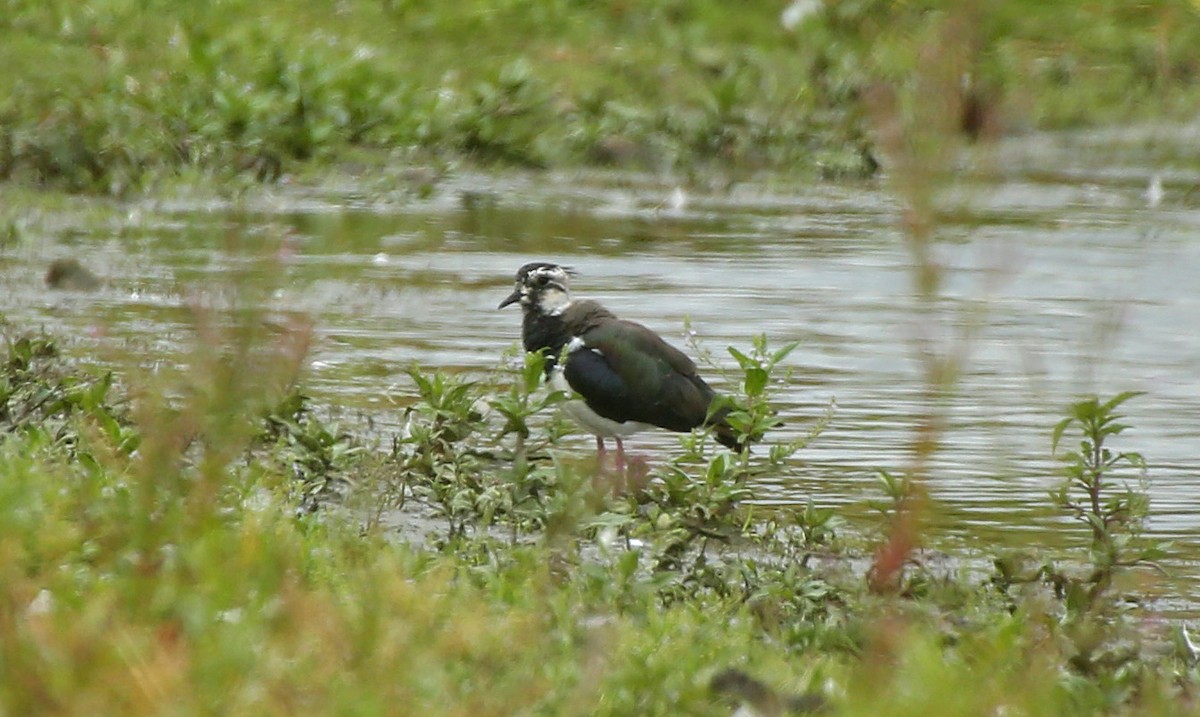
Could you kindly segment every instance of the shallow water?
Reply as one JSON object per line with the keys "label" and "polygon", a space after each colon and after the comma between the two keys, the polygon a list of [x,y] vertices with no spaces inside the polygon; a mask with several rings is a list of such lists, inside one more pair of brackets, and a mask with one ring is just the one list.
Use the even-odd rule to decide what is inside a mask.
{"label": "shallow water", "polygon": [[[722,192],[681,191],[657,178],[624,174],[456,176],[440,183],[430,197],[351,182],[314,188],[286,187],[238,204],[159,199],[125,207],[119,222],[31,238],[0,256],[0,299],[10,322],[83,336],[146,361],[174,361],[188,335],[186,300],[242,261],[230,243],[247,241],[284,253],[285,276],[276,306],[311,313],[321,334],[310,370],[313,390],[326,401],[369,413],[386,428],[409,389],[402,371],[412,363],[464,370],[492,370],[519,336],[519,312],[495,310],[518,266],[531,259],[553,259],[576,268],[575,290],[683,345],[686,319],[719,361],[731,365],[725,346],[748,347],[754,334],[765,333],[773,346],[801,342],[788,361],[794,378],[776,388],[784,438],[806,430],[836,400],[835,417],[786,480],[764,481],[757,491],[767,502],[836,505],[855,523],[872,520],[867,501],[880,498],[876,469],[902,470],[908,464],[914,421],[925,409],[914,337],[925,335],[967,350],[961,384],[947,404],[945,442],[933,466],[930,488],[938,501],[937,543],[966,551],[1002,545],[1085,545],[1081,531],[1049,509],[1046,493],[1056,482],[1049,435],[1064,406],[1084,393],[1146,392],[1126,405],[1131,430],[1114,441],[1115,448],[1139,451],[1148,459],[1154,534],[1177,541],[1169,567],[1183,579],[1167,591],[1186,604],[1200,581],[1200,288],[1200,145],[1195,128],[1019,138],[971,167],[948,201],[937,258],[945,269],[944,301],[924,320],[916,319],[910,259],[897,225],[897,205],[884,184],[739,185]],[[75,255],[109,282],[96,293],[49,292],[40,283],[48,261]],[[671,450],[672,436],[650,435],[633,439],[634,450],[650,454]],[[590,451],[591,440],[581,435],[570,446]],[[1149,189],[1156,174],[1161,182],[1161,201]]]}

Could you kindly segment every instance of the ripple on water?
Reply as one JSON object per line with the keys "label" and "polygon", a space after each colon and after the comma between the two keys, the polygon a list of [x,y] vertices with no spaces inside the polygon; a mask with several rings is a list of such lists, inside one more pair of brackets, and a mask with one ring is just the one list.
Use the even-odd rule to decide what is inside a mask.
{"label": "ripple on water", "polygon": [[[141,360],[178,361],[189,335],[187,301],[247,264],[231,249],[231,236],[260,255],[282,250],[276,308],[311,313],[320,333],[312,368],[312,386],[324,399],[378,412],[378,425],[395,427],[408,385],[404,371],[412,362],[467,371],[491,371],[519,337],[519,313],[495,311],[516,267],[533,258],[555,259],[579,269],[575,290],[683,345],[685,319],[723,365],[733,364],[724,349],[766,332],[773,345],[800,342],[788,361],[796,380],[776,388],[784,439],[803,435],[836,398],[837,412],[824,434],[801,454],[795,475],[763,481],[759,493],[768,502],[838,505],[856,522],[876,521],[867,502],[880,497],[875,471],[908,466],[915,423],[925,409],[917,340],[963,351],[964,370],[956,392],[945,402],[946,437],[928,472],[941,534],[964,545],[1083,545],[1078,530],[1046,509],[1046,492],[1056,481],[1048,434],[1066,405],[1083,393],[1140,390],[1148,394],[1125,405],[1133,428],[1116,443],[1141,451],[1149,460],[1154,534],[1179,540],[1179,555],[1195,547],[1200,515],[1196,426],[1200,426],[1200,241],[1200,211],[1186,190],[1199,180],[1182,153],[1169,173],[1118,141],[1120,162],[1105,164],[1104,137],[1023,137],[990,168],[975,169],[949,199],[937,261],[947,269],[943,300],[923,312],[914,298],[909,254],[897,228],[897,203],[876,183],[798,186],[789,191],[743,183],[720,195],[685,188],[684,202],[671,202],[676,186],[651,176],[606,173],[451,177],[428,199],[372,197],[360,188],[271,194],[239,205],[147,202],[118,226],[98,228],[0,255],[0,297],[10,322],[137,348]],[[40,287],[44,265],[62,255],[77,255],[108,283],[91,295],[47,292]],[[660,454],[672,450],[674,437],[662,434],[634,438],[635,450]],[[1163,177],[1161,204],[1148,207],[1145,182],[1156,173]],[[577,435],[567,446],[590,451],[591,439]],[[1198,582],[1197,566],[1181,559],[1178,566]]]}

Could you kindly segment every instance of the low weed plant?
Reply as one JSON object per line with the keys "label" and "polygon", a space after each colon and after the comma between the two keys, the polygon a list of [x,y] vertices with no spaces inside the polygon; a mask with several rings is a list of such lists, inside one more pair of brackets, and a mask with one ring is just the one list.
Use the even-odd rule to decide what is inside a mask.
{"label": "low weed plant", "polygon": [[[302,347],[300,337],[269,339],[197,319],[197,330],[212,344],[161,394],[135,377],[82,368],[65,357],[52,338],[7,331],[0,397],[0,637],[0,706],[11,713],[148,714],[169,710],[249,715],[276,711],[461,714],[729,714],[715,674],[750,674],[783,703],[822,705],[838,714],[1153,714],[1184,714],[1196,679],[1195,664],[1117,596],[1114,578],[1159,556],[1141,534],[1147,512],[1140,457],[1108,446],[1125,428],[1115,411],[1130,395],[1082,401],[1050,433],[1056,447],[1078,430],[1081,450],[1064,452],[1066,482],[1054,499],[1068,516],[1089,526],[1090,565],[1046,555],[1033,573],[1003,559],[985,580],[912,563],[899,590],[881,595],[869,586],[870,536],[855,535],[833,510],[814,504],[773,508],[756,503],[753,476],[783,474],[830,418],[817,416],[801,441],[772,445],[771,391],[788,353],[760,342],[736,357],[743,430],[763,439],[749,456],[720,451],[704,433],[682,436],[675,455],[615,492],[593,463],[562,444],[556,397],[540,385],[541,356],[524,357],[512,369],[472,378],[412,367],[414,394],[401,432],[372,438],[322,418],[288,368],[260,360]],[[398,540],[379,520],[379,500],[394,514],[422,521],[426,534]],[[367,495],[375,518],[358,509]]]}

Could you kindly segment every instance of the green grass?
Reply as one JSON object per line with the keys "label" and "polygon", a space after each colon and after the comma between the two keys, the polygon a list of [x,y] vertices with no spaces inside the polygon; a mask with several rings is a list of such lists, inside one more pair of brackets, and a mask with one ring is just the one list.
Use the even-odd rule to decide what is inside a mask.
{"label": "green grass", "polygon": [[963,78],[970,76],[980,112],[1001,128],[1080,126],[1166,116],[1190,116],[1199,61],[1191,51],[1200,41],[1198,10],[1182,0],[1136,4],[1099,0],[1084,4],[1015,1],[1001,4],[892,3],[875,0],[832,3],[791,31],[781,27],[779,3],[575,1],[433,3],[423,0],[339,4],[304,2],[133,3],[122,0],[52,3],[6,0],[0,20],[0,176],[54,183],[69,189],[118,193],[140,191],[161,176],[192,166],[223,179],[238,173],[269,180],[306,165],[336,162],[356,147],[382,152],[380,160],[437,164],[460,160],[537,167],[606,163],[684,173],[715,171],[737,175],[765,170],[832,176],[872,172],[876,152],[863,99],[882,83],[910,93],[921,56],[938,55],[948,77],[942,89],[950,114],[957,112]]}
{"label": "green grass", "polygon": [[[1071,597],[1091,580],[1054,554],[999,557],[995,574],[980,577],[910,562],[890,588],[879,589],[862,567],[873,539],[848,533],[832,511],[817,509],[756,516],[742,507],[750,474],[782,470],[803,442],[731,461],[702,438],[685,438],[678,457],[654,473],[658,481],[616,496],[586,463],[559,452],[536,390],[541,361],[530,358],[523,376],[500,375],[475,381],[414,369],[422,394],[409,410],[409,430],[382,446],[320,420],[320,411],[295,393],[301,365],[292,360],[307,328],[262,334],[256,312],[236,311],[221,322],[197,308],[193,359],[175,373],[150,377],[77,368],[50,340],[7,330],[0,396],[0,618],[0,711],[6,714],[325,713],[726,715],[731,708],[708,689],[712,675],[733,665],[787,692],[820,692],[836,714],[1186,715],[1200,673],[1171,644],[1172,633],[1121,604],[1137,592],[1136,573],[1123,566],[1086,602]],[[761,343],[742,354],[747,430],[770,418],[759,372],[772,370],[774,353]],[[428,515],[429,539],[400,543],[373,521],[377,507],[395,506]],[[296,509],[334,485],[351,486],[347,502],[324,500],[315,512]],[[903,506],[904,489],[892,484],[884,519]],[[642,541],[639,550],[622,550],[623,539]],[[504,411],[483,416],[479,400]],[[604,550],[606,530],[618,539]]]}

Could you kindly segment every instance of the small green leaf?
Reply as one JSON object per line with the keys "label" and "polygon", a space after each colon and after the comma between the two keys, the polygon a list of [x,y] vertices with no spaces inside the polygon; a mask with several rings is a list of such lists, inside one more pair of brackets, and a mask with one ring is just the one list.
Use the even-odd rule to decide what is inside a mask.
{"label": "small green leaf", "polygon": [[737,361],[742,369],[745,370],[758,365],[757,361],[746,355],[734,347],[731,346],[727,348],[729,352]]}
{"label": "small green leaf", "polygon": [[1075,419],[1070,417],[1062,419],[1054,428],[1052,435],[1052,453],[1056,453],[1058,445],[1065,430]]}
{"label": "small green leaf", "polygon": [[1126,401],[1132,398],[1143,395],[1146,392],[1138,391],[1126,391],[1116,395],[1102,406],[1103,411],[1107,413],[1112,411],[1112,410]]}
{"label": "small green leaf", "polygon": [[766,370],[756,367],[745,370],[745,393],[749,396],[758,396],[762,394],[767,384],[769,375]]}
{"label": "small green leaf", "polygon": [[793,352],[800,345],[800,341],[795,341],[786,345],[771,355],[769,362],[769,366],[773,367]]}

